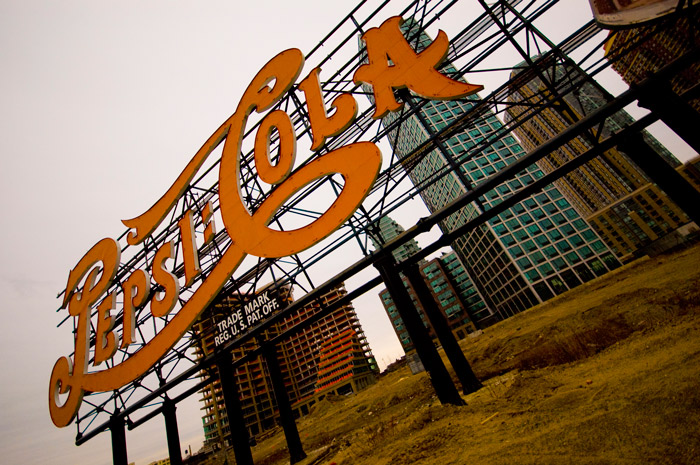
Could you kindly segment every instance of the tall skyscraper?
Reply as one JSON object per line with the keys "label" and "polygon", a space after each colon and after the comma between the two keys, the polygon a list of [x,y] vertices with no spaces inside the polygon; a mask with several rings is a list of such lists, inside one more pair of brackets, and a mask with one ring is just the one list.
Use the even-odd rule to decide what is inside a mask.
{"label": "tall skyscraper", "polygon": [[[644,247],[664,237],[691,221],[686,214],[659,189],[633,161],[629,155],[613,148],[553,183],[593,227],[622,261],[634,259],[636,254],[643,253]],[[517,119],[533,110],[531,104],[546,102],[551,94],[549,86],[560,86],[562,90],[574,83],[576,88],[565,94],[561,105],[566,105],[566,113],[550,106],[526,120],[514,130],[528,153],[563,131],[576,121],[593,112],[607,102],[605,93],[591,78],[572,65],[552,64],[547,68],[547,76],[540,77],[534,74],[521,85],[513,87],[509,96],[509,102],[524,104],[508,107],[506,119]],[[634,119],[623,110],[608,118],[600,134],[590,134],[590,138],[580,135],[536,163],[544,172],[548,173],[593,147],[592,138],[599,137],[605,138],[633,123]],[[649,146],[674,168],[680,167],[680,162],[651,135],[643,130],[643,137]],[[510,76],[514,83],[520,72],[516,71]]]}
{"label": "tall skyscraper", "polygon": [[[380,248],[381,245],[393,239],[404,232],[404,228],[388,216],[386,215],[381,217],[377,224],[376,233],[370,237],[372,243],[375,248]],[[396,261],[400,262],[420,251],[418,243],[413,238],[393,251],[392,253]]]}
{"label": "tall skyscraper", "polygon": [[[455,241],[452,246],[467,272],[485,300],[489,311],[478,324],[482,325],[508,317],[603,274],[619,266],[619,261],[596,233],[555,186],[550,185],[538,194],[534,195]],[[413,149],[433,136],[442,128],[471,109],[481,99],[476,94],[464,99],[446,102],[428,101],[417,112],[391,131],[390,138],[392,147],[429,210],[435,212],[526,153],[513,136],[494,138],[493,133],[502,128],[502,122],[491,112],[483,112],[473,126],[451,137],[434,150],[417,161],[408,158]],[[544,175],[540,168],[531,165],[506,183],[489,192],[480,199],[480,205],[471,204],[457,212],[441,223],[440,228],[446,232],[452,231],[508,196]],[[431,41],[425,32],[413,39],[416,23],[409,18],[402,26],[412,45],[417,42],[416,50],[421,52]],[[391,112],[383,121],[388,126],[401,116]],[[482,150],[473,149],[485,139],[491,139],[491,144]],[[457,71],[449,64],[441,69],[449,75]],[[414,105],[409,96],[408,106]]]}
{"label": "tall skyscraper", "polygon": [[[461,263],[454,252],[448,252],[439,257],[423,263],[420,267],[421,274],[440,312],[457,339],[462,339],[477,328],[474,322],[485,317],[488,312],[485,302],[476,289]],[[379,292],[380,298],[403,348],[406,353],[410,353],[414,347],[389,292],[385,289]],[[425,314],[425,310],[417,298],[416,293],[411,284],[406,278],[402,277],[404,284],[430,335],[434,339],[438,338]]]}
{"label": "tall skyscraper", "polygon": [[[280,343],[277,348],[277,357],[293,411],[297,415],[305,415],[318,400],[329,394],[344,394],[356,392],[374,382],[378,369],[354,309],[351,305],[346,305]],[[274,427],[279,416],[267,364],[262,356],[238,366],[235,377],[245,423],[251,437]],[[222,389],[219,378],[215,376],[201,391],[204,415],[202,419],[205,436],[205,445],[228,445],[230,433]],[[218,299],[193,328],[201,336],[195,352],[199,360],[215,351],[215,323],[230,315],[255,296],[232,294]],[[321,308],[319,303],[314,303],[294,312],[272,326],[262,337],[269,339],[289,329],[317,313]],[[332,303],[347,294],[342,285],[321,297],[324,306]],[[251,341],[232,350],[233,361],[240,358],[257,346],[256,341]],[[291,287],[283,285],[273,291],[279,301],[292,302]],[[203,378],[209,373],[202,373]]]}
{"label": "tall skyscraper", "polygon": [[[422,260],[419,265],[419,270],[435,301],[439,310],[448,323],[448,325],[458,339],[462,339],[476,328],[474,321],[483,320],[491,313],[455,253],[452,251],[430,261]],[[410,352],[413,347],[403,322],[389,293],[385,289],[379,292],[380,298],[405,352]],[[383,216],[379,222],[383,242],[388,242],[404,232],[404,228],[388,216]],[[436,338],[436,334],[428,320],[412,286],[406,278],[402,277],[403,282],[426,327],[429,329],[431,337]],[[407,257],[419,252],[420,248],[415,240],[411,240],[395,251],[402,257]],[[373,239],[373,243],[377,248],[378,242]]]}

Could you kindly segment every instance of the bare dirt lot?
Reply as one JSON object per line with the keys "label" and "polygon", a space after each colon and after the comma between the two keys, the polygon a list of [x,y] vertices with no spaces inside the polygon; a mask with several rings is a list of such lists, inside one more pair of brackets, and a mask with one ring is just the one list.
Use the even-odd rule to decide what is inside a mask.
{"label": "bare dirt lot", "polygon": [[[443,406],[437,401],[426,374],[412,375],[406,366],[382,377],[378,383],[354,396],[323,400],[310,415],[297,422],[308,458],[300,463],[307,465],[415,464],[438,465],[473,463],[498,464],[700,464],[700,245],[675,254],[642,260],[483,331],[480,336],[462,341],[462,348],[485,387],[465,398],[466,407]],[[280,431],[253,448],[256,465],[288,464],[284,436]]]}

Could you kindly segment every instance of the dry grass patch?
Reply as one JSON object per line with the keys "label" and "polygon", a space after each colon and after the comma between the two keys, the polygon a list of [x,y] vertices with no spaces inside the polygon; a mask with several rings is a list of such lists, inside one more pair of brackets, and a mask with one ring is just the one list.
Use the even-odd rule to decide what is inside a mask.
{"label": "dry grass patch", "polygon": [[[481,336],[463,341],[461,346],[485,387],[466,397],[467,407],[440,406],[425,373],[413,377],[406,367],[382,378],[380,382],[355,396],[331,399],[318,405],[311,415],[297,421],[305,449],[310,456],[301,465],[352,465],[403,464],[444,465],[469,463],[508,464],[700,464],[700,260],[700,246],[680,253],[634,264],[615,274],[593,282],[485,330]],[[254,447],[255,464],[288,464],[281,433]]]}

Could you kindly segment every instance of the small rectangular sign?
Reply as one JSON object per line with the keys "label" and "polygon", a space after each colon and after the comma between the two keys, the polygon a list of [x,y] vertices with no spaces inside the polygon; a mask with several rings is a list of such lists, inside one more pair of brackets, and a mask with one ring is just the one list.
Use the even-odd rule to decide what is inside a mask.
{"label": "small rectangular sign", "polygon": [[245,333],[251,327],[265,320],[281,309],[286,306],[286,302],[280,299],[276,296],[270,294],[270,290],[266,290],[258,295],[253,299],[233,310],[227,317],[223,318],[216,322],[215,335],[215,346],[219,346],[232,340]]}

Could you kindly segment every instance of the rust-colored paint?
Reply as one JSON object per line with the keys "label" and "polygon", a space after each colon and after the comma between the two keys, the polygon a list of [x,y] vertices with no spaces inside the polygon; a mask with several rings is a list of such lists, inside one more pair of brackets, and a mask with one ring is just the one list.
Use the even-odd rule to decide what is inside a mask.
{"label": "rust-colored paint", "polygon": [[[269,113],[261,122],[255,138],[254,153],[254,160],[258,175],[263,182],[273,185],[283,182],[289,175],[294,165],[296,154],[296,138],[291,120],[288,114],[280,110],[276,110]],[[273,165],[270,152],[270,140],[273,130],[277,131],[279,138],[279,150],[277,164]]]}
{"label": "rust-colored paint", "polygon": [[194,280],[201,274],[201,270],[195,237],[194,214],[191,210],[187,210],[183,216],[178,222],[181,239],[181,243],[183,250],[183,258],[185,274],[185,286],[187,287],[193,284]]}
{"label": "rust-colored paint", "polygon": [[451,79],[439,73],[435,68],[443,61],[447,54],[449,41],[445,33],[441,30],[432,43],[420,53],[416,53],[404,37],[400,29],[403,19],[397,16],[385,20],[379,28],[369,29],[362,37],[366,44],[368,63],[360,66],[353,77],[355,83],[364,82],[372,85],[375,102],[374,118],[383,118],[388,112],[399,111],[402,106],[396,100],[392,89],[407,88],[425,98],[446,100],[464,97],[483,90],[483,86],[469,84]]}
{"label": "rust-colored paint", "polygon": [[175,244],[171,241],[162,245],[157,251],[153,260],[152,269],[152,274],[154,281],[160,285],[164,290],[155,294],[151,301],[151,312],[154,317],[163,317],[169,314],[174,308],[177,302],[180,291],[180,286],[177,277],[171,272],[167,270],[166,264],[166,260],[175,258]]}
{"label": "rust-colored paint", "polygon": [[[56,426],[67,426],[76,415],[85,390],[83,382],[86,376],[88,365],[90,324],[89,319],[91,306],[107,291],[117,271],[121,251],[117,242],[110,238],[105,238],[93,246],[82,258],[69,274],[63,305],[68,305],[69,314],[78,318],[75,339],[75,349],[73,361],[68,357],[61,357],[55,364],[51,375],[49,391],[49,409],[52,420]],[[77,291],[78,284],[87,273],[87,277],[81,291]],[[59,405],[59,394],[68,394],[62,405]],[[100,280],[96,278],[101,271]]]}
{"label": "rust-colored paint", "polygon": [[121,348],[124,348],[134,342],[136,325],[135,310],[145,305],[150,295],[151,288],[149,275],[145,270],[137,269],[122,283],[123,298],[124,302],[123,313],[123,322]]}

